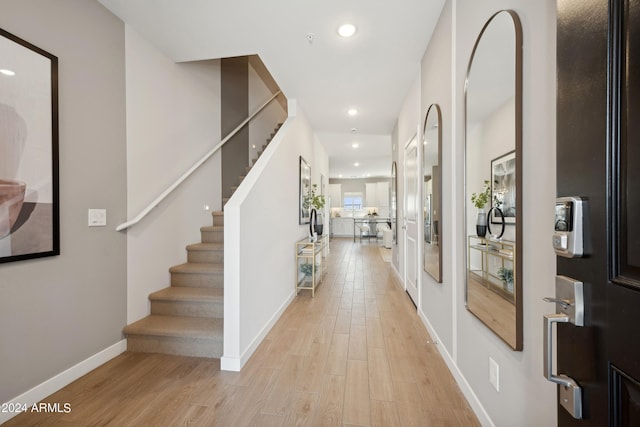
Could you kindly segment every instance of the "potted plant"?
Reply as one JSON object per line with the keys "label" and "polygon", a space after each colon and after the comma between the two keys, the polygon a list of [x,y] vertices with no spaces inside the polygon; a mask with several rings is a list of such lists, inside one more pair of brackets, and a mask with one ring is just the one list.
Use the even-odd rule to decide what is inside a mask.
{"label": "potted plant", "polygon": [[318,235],[322,235],[323,231],[323,216],[322,211],[325,205],[325,196],[321,194],[316,194],[317,190],[317,184],[313,184],[307,191],[307,195],[305,197],[303,206],[308,209],[316,208],[316,218],[315,229]]}
{"label": "potted plant", "polygon": [[513,271],[514,270],[502,267],[497,271],[498,278],[504,282],[505,289],[510,292],[513,292],[514,279],[513,275]]}
{"label": "potted plant", "polygon": [[311,263],[306,262],[301,264],[300,265],[300,271],[307,277],[308,277],[312,276],[312,273],[317,272],[318,268],[318,266],[316,263],[315,265]]}
{"label": "potted plant", "polygon": [[471,201],[474,206],[478,209],[476,221],[476,230],[477,236],[482,238],[486,236],[487,228],[487,218],[485,213],[484,208],[489,201],[491,196],[491,191],[490,182],[485,179],[482,192],[478,193],[472,193],[471,197]]}

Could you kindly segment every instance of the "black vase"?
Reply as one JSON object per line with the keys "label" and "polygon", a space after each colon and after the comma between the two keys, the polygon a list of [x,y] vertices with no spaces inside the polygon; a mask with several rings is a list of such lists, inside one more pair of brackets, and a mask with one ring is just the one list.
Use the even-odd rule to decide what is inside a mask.
{"label": "black vase", "polygon": [[483,238],[486,236],[487,230],[487,218],[485,214],[484,209],[479,209],[477,213],[476,224],[476,233],[478,237]]}

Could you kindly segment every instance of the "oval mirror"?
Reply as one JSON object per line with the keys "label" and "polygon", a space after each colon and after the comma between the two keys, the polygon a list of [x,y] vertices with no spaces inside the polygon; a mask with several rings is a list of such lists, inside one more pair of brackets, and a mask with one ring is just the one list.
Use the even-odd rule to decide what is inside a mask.
{"label": "oval mirror", "polygon": [[510,346],[515,350],[522,350],[522,108],[522,28],[517,14],[512,11],[499,11],[487,21],[476,41],[469,63],[465,85],[465,155],[466,277],[466,305],[469,310]]}
{"label": "oval mirror", "polygon": [[442,130],[440,106],[433,104],[427,109],[423,132],[423,165],[422,169],[423,175],[423,190],[422,194],[424,227],[423,252],[423,258],[424,270],[438,282],[442,282],[441,275],[442,260],[441,239],[441,174],[440,170],[441,158],[441,138]]}

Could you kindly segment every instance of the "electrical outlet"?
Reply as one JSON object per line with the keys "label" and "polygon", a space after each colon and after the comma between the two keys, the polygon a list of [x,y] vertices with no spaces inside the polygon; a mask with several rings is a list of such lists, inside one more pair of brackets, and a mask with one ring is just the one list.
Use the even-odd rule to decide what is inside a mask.
{"label": "electrical outlet", "polygon": [[499,366],[495,360],[490,357],[489,358],[489,380],[491,384],[495,389],[495,390],[499,392]]}

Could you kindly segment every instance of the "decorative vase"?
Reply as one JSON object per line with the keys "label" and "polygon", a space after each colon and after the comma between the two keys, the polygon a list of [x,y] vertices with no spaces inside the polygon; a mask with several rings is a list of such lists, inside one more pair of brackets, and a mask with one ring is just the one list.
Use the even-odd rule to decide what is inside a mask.
{"label": "decorative vase", "polygon": [[[493,240],[500,240],[505,232],[505,222],[504,215],[501,209],[497,207],[492,207],[487,215],[488,221],[488,230],[490,235]],[[501,230],[499,234],[493,234],[489,223],[501,224]],[[495,217],[500,216],[500,221],[493,221],[492,216],[492,212],[496,211],[495,212]]]}
{"label": "decorative vase", "polygon": [[483,238],[486,236],[487,230],[487,217],[485,213],[484,209],[479,209],[477,213],[476,222],[476,230],[477,236]]}
{"label": "decorative vase", "polygon": [[315,220],[315,230],[318,236],[322,235],[323,233],[323,214],[317,210]]}

